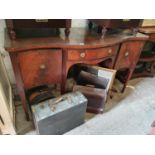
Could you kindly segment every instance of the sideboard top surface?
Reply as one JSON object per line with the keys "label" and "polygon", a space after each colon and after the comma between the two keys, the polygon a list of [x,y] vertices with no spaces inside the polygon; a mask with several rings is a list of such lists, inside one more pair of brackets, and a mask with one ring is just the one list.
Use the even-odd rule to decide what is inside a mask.
{"label": "sideboard top surface", "polygon": [[7,31],[5,34],[5,49],[9,52],[18,52],[28,50],[46,48],[54,48],[79,49],[98,48],[110,46],[118,44],[125,41],[132,40],[144,40],[144,41],[148,39],[148,36],[140,33],[136,33],[135,35],[128,35],[123,33],[115,34],[109,34],[107,33],[102,39],[101,35],[93,31],[89,31],[88,29],[84,28],[70,28],[70,33],[68,37],[66,37],[64,32],[64,28],[59,28],[60,32],[59,35],[50,37],[38,38],[18,38],[15,40],[11,40],[9,37]]}

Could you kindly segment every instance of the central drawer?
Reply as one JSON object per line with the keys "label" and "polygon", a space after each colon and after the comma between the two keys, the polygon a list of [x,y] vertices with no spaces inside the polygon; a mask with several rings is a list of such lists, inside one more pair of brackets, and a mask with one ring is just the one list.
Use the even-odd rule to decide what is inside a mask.
{"label": "central drawer", "polygon": [[67,53],[67,59],[72,61],[87,60],[92,60],[101,59],[107,57],[111,57],[115,55],[117,51],[118,47],[119,46],[111,46],[113,47],[101,48],[94,49],[78,50],[68,50]]}

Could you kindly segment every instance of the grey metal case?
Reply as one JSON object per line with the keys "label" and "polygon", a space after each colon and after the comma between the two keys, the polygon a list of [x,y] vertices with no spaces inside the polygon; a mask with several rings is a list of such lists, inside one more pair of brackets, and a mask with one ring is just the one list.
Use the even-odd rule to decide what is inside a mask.
{"label": "grey metal case", "polygon": [[43,135],[59,135],[63,134],[76,127],[84,123],[84,118],[86,110],[87,104],[87,100],[83,94],[77,91],[72,93],[66,94],[54,99],[44,101],[44,102],[31,106],[35,125],[35,126],[38,132],[38,134]]}

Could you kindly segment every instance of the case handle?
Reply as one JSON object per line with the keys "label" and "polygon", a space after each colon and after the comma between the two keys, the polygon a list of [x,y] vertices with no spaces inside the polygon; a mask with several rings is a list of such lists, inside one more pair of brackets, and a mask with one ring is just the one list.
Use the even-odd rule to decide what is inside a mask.
{"label": "case handle", "polygon": [[66,100],[70,101],[68,102],[71,103],[71,97],[69,96],[64,96],[57,98],[54,102],[52,101],[51,103],[49,99],[49,106],[53,112],[56,110],[56,105],[60,102]]}

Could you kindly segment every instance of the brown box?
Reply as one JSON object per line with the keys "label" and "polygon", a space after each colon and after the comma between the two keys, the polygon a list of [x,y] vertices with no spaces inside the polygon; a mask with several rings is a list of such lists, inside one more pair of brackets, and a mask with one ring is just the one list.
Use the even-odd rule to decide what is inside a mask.
{"label": "brown box", "polygon": [[73,91],[80,91],[88,100],[87,108],[87,112],[96,113],[103,113],[106,101],[107,95],[106,90],[102,89],[101,89],[85,86],[76,85],[73,87]]}

